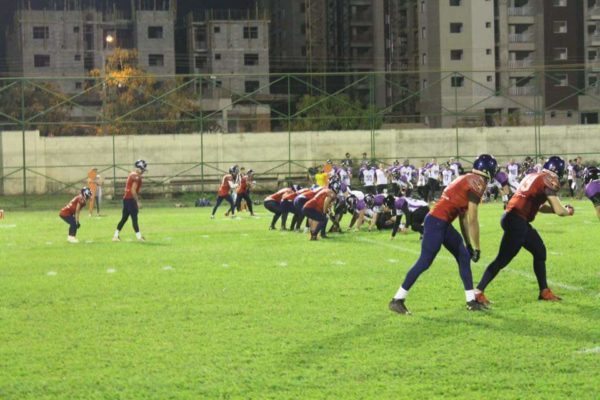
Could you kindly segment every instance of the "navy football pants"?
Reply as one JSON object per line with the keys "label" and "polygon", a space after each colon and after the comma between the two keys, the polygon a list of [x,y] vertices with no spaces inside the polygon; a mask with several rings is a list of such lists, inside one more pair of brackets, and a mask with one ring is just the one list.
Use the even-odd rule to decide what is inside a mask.
{"label": "navy football pants", "polygon": [[60,216],[65,222],[69,224],[69,236],[76,236],[77,228],[77,223],[75,218],[73,215],[67,216],[69,217]]}
{"label": "navy football pants", "polygon": [[423,237],[421,247],[421,255],[417,261],[407,274],[402,286],[407,292],[422,273],[426,271],[433,262],[439,251],[442,245],[453,255],[458,263],[460,276],[465,290],[473,290],[473,285],[472,274],[470,266],[470,255],[463,242],[462,236],[457,231],[452,224],[428,214],[425,219]]}
{"label": "navy football pants", "polygon": [[140,232],[139,231],[138,220],[138,211],[137,202],[133,199],[123,199],[123,203],[122,218],[118,224],[117,230],[121,231],[124,225],[130,216],[131,216],[133,228],[136,233]]}
{"label": "navy football pants", "polygon": [[528,250],[533,256],[533,267],[538,283],[540,291],[547,288],[546,271],[546,248],[538,232],[524,219],[513,213],[510,212],[503,215],[501,221],[501,225],[504,232],[500,245],[499,251],[497,256],[487,268],[477,288],[483,292],[488,284],[493,280],[500,270],[510,263],[511,260],[517,255],[521,248]]}
{"label": "navy football pants", "polygon": [[227,196],[217,196],[216,203],[212,211],[212,213],[213,217],[215,213],[218,208],[224,199],[225,200],[230,204],[230,206],[229,212],[233,215],[235,214],[235,207],[232,196],[229,194],[225,195]]}

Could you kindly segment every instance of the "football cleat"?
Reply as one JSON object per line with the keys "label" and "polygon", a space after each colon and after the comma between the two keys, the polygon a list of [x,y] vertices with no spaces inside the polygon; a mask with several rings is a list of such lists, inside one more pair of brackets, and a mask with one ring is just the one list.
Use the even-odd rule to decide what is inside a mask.
{"label": "football cleat", "polygon": [[487,307],[481,303],[480,303],[476,300],[471,300],[466,303],[466,309],[469,311],[481,311],[486,309]]}
{"label": "football cleat", "polygon": [[119,239],[121,238],[117,236],[113,236],[112,241],[114,242],[118,242],[122,241]]}
{"label": "football cleat", "polygon": [[70,243],[79,243],[78,239],[76,237],[72,236],[68,236],[67,241]]}
{"label": "football cleat", "polygon": [[491,304],[489,300],[487,298],[483,293],[484,292],[478,292],[477,294],[476,292],[475,298],[477,302],[485,306],[487,306]]}
{"label": "football cleat", "polygon": [[549,301],[558,301],[563,300],[558,296],[553,293],[550,288],[544,288],[540,293],[538,297],[538,300]]}
{"label": "football cleat", "polygon": [[144,237],[142,236],[136,239],[140,242],[144,242],[146,241]]}
{"label": "football cleat", "polygon": [[411,315],[411,313],[407,308],[404,303],[405,303],[405,299],[392,299],[389,304],[388,306],[390,310],[395,312],[399,314],[407,315]]}

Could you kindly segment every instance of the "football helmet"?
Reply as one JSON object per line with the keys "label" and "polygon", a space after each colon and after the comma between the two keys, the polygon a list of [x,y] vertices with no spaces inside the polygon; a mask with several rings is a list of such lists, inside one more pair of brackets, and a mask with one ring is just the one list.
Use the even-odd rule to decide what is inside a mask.
{"label": "football helmet", "polygon": [[492,155],[486,154],[482,154],[474,161],[473,166],[473,170],[483,173],[490,181],[496,174],[498,165],[496,159]]}
{"label": "football helmet", "polygon": [[600,169],[596,167],[587,167],[584,173],[584,184],[587,184],[592,181],[600,179]]}
{"label": "football helmet", "polygon": [[393,210],[394,208],[395,200],[395,196],[390,194],[385,199],[385,203],[388,208]]}
{"label": "football helmet", "polygon": [[85,199],[90,199],[92,197],[92,193],[90,189],[87,187],[83,187],[80,192],[81,192],[81,195],[83,195]]}
{"label": "football helmet", "polygon": [[557,156],[550,156],[546,161],[543,166],[543,169],[550,171],[551,171],[557,174],[559,178],[562,178],[565,168],[565,162],[561,157]]}
{"label": "football helmet", "polygon": [[139,169],[143,171],[146,171],[147,169],[147,164],[145,160],[141,159],[139,160],[137,160],[134,164],[135,168]]}
{"label": "football helmet", "polygon": [[375,204],[375,200],[373,195],[371,194],[367,194],[364,199],[365,203],[366,204],[368,208],[373,208],[373,207]]}
{"label": "football helmet", "polygon": [[336,193],[336,194],[340,192],[341,186],[339,182],[337,181],[333,181],[329,183],[329,189]]}
{"label": "football helmet", "polygon": [[357,200],[356,196],[352,195],[350,195],[346,200],[346,204],[348,212],[352,213],[355,209]]}

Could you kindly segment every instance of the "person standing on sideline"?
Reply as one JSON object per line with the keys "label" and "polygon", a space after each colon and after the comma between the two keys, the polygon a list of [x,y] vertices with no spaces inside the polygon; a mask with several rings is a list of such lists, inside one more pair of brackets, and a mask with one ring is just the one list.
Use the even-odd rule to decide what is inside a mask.
{"label": "person standing on sideline", "polygon": [[[467,310],[474,311],[483,310],[484,306],[477,302],[474,291],[470,261],[477,262],[480,257],[478,207],[480,203],[488,182],[496,174],[497,164],[495,158],[490,155],[480,155],[474,162],[472,172],[461,176],[452,182],[443,193],[433,209],[429,212],[425,218],[420,257],[407,274],[404,281],[389,304],[389,309],[400,314],[411,314],[404,303],[409,291],[420,275],[430,267],[442,246],[449,250],[458,262],[460,275],[465,291]],[[452,225],[452,221],[459,217],[462,237]]]}
{"label": "person standing on sideline", "polygon": [[378,167],[375,171],[376,181],[376,193],[379,194],[387,193],[388,178],[387,173],[385,167],[383,163],[380,163]]}
{"label": "person standing on sideline", "polygon": [[521,182],[517,191],[507,204],[506,211],[501,219],[501,226],[504,231],[497,256],[487,267],[477,287],[476,294],[478,302],[485,305],[490,304],[483,292],[499,272],[503,268],[517,255],[521,248],[528,250],[533,256],[533,267],[539,287],[539,300],[556,301],[562,299],[555,295],[547,285],[546,274],[546,248],[542,239],[537,230],[530,225],[538,212],[556,214],[561,217],[574,215],[574,208],[569,205],[563,207],[557,195],[560,189],[560,180],[566,167],[563,159],[557,156],[552,156],[545,163],[541,172],[527,175]]}
{"label": "person standing on sideline", "polygon": [[69,224],[69,228],[67,240],[70,243],[78,243],[76,236],[77,231],[80,227],[79,217],[81,209],[86,206],[86,201],[93,197],[90,189],[86,187],[83,187],[78,195],[73,198],[70,202],[61,209],[59,215],[65,222]]}
{"label": "person standing on sideline", "polygon": [[434,157],[428,167],[429,173],[427,184],[429,188],[428,193],[428,199],[425,201],[431,202],[435,199],[435,195],[439,188],[440,168],[438,164],[436,159]]}
{"label": "person standing on sideline", "polygon": [[229,168],[229,173],[223,176],[218,190],[216,202],[211,214],[211,219],[214,219],[215,214],[222,201],[225,200],[229,203],[230,207],[226,214],[227,217],[230,213],[232,217],[235,215],[235,205],[232,197],[230,193],[233,188],[234,190],[237,186],[236,183],[237,177],[239,170],[237,166],[233,166]]}
{"label": "person standing on sideline", "polygon": [[236,208],[239,212],[241,209],[241,203],[244,199],[247,208],[251,216],[255,216],[253,210],[252,201],[250,197],[250,191],[253,187],[254,183],[253,179],[253,175],[254,171],[251,169],[249,169],[246,174],[242,174],[239,181],[239,184],[236,190],[237,194],[236,201]]}
{"label": "person standing on sideline", "polygon": [[590,167],[585,170],[584,176],[585,194],[587,198],[591,200],[595,208],[597,217],[600,219],[600,170],[596,167]]}
{"label": "person standing on sideline", "polygon": [[87,186],[90,190],[92,195],[88,204],[89,216],[91,217],[94,209],[95,201],[97,190],[97,184],[98,170],[94,167],[89,170],[87,174]]}
{"label": "person standing on sideline", "polygon": [[138,241],[145,241],[145,240],[140,231],[138,223],[138,214],[141,207],[141,201],[139,195],[142,185],[142,175],[147,171],[147,164],[145,160],[137,160],[134,165],[136,169],[129,174],[126,182],[123,200],[122,218],[118,224],[112,240],[116,242],[120,241],[120,232],[130,216],[131,216],[133,228]]}

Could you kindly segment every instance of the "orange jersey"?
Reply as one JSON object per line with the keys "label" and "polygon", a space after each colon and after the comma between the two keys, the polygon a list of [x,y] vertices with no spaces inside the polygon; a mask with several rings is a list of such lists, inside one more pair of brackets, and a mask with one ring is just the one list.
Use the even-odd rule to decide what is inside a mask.
{"label": "orange jersey", "polygon": [[432,216],[450,223],[459,215],[463,215],[466,211],[468,207],[470,194],[480,200],[484,193],[487,185],[485,179],[481,176],[473,173],[469,173],[459,177],[450,184],[443,192],[439,200],[430,213]]}
{"label": "orange jersey", "polygon": [[266,198],[265,199],[264,201],[271,201],[269,200],[275,201],[278,203],[280,203],[284,196],[293,192],[293,190],[289,188],[284,188],[273,194],[272,194]]}
{"label": "orange jersey", "polygon": [[83,195],[80,194],[75,197],[66,205],[62,208],[59,214],[60,216],[65,217],[71,216],[76,214],[77,208],[78,203],[81,209],[86,205],[86,201]]}
{"label": "orange jersey", "polygon": [[131,172],[128,177],[126,183],[125,191],[123,199],[133,199],[134,197],[133,198],[132,188],[134,183],[138,183],[137,184],[136,194],[139,194],[141,190],[142,184],[142,177],[136,172]]}
{"label": "orange jersey", "polygon": [[228,195],[231,189],[230,182],[234,181],[232,175],[228,174],[227,174],[223,176],[221,183],[218,190],[218,196],[220,197],[224,197]]}
{"label": "orange jersey", "polygon": [[[296,191],[298,192],[292,192],[284,195],[282,198],[283,201],[293,201],[297,196],[301,194],[301,191]],[[302,190],[304,190],[303,188]]]}
{"label": "orange jersey", "polygon": [[513,196],[507,205],[506,212],[514,212],[522,218],[529,222],[533,221],[541,205],[545,203],[549,196],[557,195],[560,188],[558,176],[552,172],[544,170],[544,171],[527,175],[521,182],[517,191]]}
{"label": "orange jersey", "polygon": [[313,209],[319,212],[324,213],[326,212],[325,207],[325,200],[329,197],[334,198],[334,192],[329,189],[323,189],[316,193],[316,195],[305,203],[304,207]]}
{"label": "orange jersey", "polygon": [[94,194],[97,188],[96,182],[97,176],[97,172],[95,169],[91,169],[88,173],[88,180],[87,182],[88,186]]}
{"label": "orange jersey", "polygon": [[247,176],[242,176],[240,180],[239,185],[236,190],[236,193],[239,194],[244,194],[248,192],[248,185]]}
{"label": "orange jersey", "polygon": [[315,197],[317,193],[318,193],[324,189],[322,188],[320,188],[316,190],[312,190],[312,189],[307,188],[300,191],[299,191],[298,195],[302,195],[304,197],[308,200],[309,200]]}

